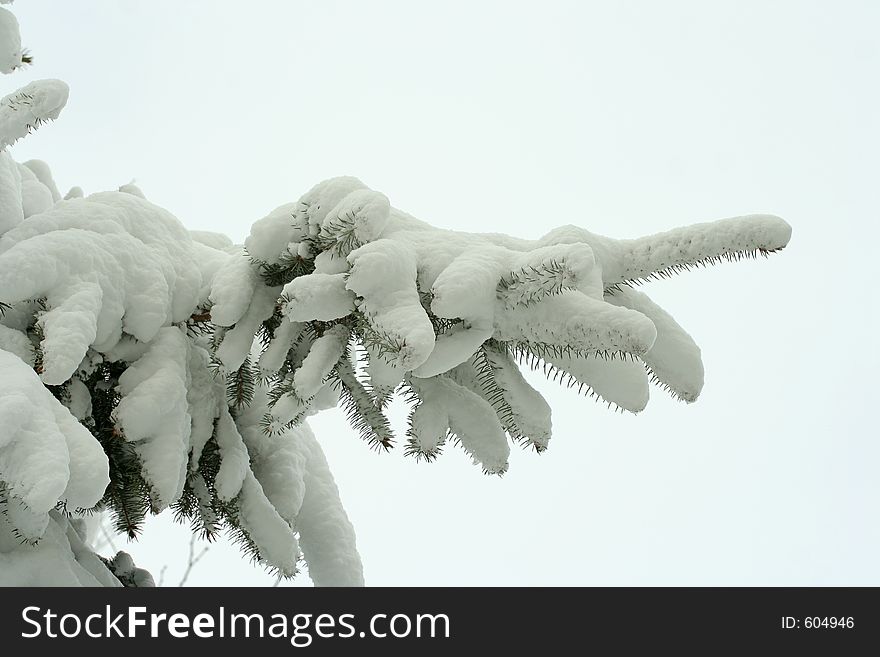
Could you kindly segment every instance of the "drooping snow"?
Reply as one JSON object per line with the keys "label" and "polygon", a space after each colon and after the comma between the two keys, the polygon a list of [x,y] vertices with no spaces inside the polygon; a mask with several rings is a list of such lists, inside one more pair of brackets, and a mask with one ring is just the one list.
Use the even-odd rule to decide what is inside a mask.
{"label": "drooping snow", "polygon": [[300,534],[300,545],[312,579],[316,586],[363,586],[364,580],[362,563],[357,551],[354,530],[341,504],[339,493],[322,450],[308,426],[303,424],[292,436],[306,455],[304,482],[305,489],[301,507],[296,520],[296,527]]}
{"label": "drooping snow", "polygon": [[172,326],[161,330],[151,342],[149,349],[142,357],[128,367],[119,378],[118,390],[122,397],[113,414],[115,421],[124,439],[133,443],[140,459],[145,480],[151,484],[154,507],[159,510],[164,509],[179,496],[183,488],[189,455],[191,423],[187,401],[187,343],[184,333]]}
{"label": "drooping snow", "polygon": [[190,470],[196,471],[204,447],[213,435],[215,418],[219,415],[224,394],[209,370],[210,357],[205,347],[191,343],[188,347],[188,376],[187,396],[188,410],[191,420],[190,443]]}
{"label": "drooping snow", "polygon": [[294,391],[300,400],[309,400],[317,393],[342,355],[349,339],[349,331],[343,327],[337,326],[328,330],[312,344],[307,355],[293,376]]}
{"label": "drooping snow", "polygon": [[100,500],[109,481],[109,468],[107,458],[97,440],[42,384],[32,369],[13,354],[0,349],[0,424],[3,428],[0,438],[0,478],[10,495],[20,500],[28,509],[37,514],[45,514],[60,501],[65,501],[71,509],[92,507]]}
{"label": "drooping snow", "polygon": [[509,354],[487,347],[485,354],[488,363],[491,367],[498,387],[503,391],[504,400],[510,410],[514,423],[524,438],[539,448],[545,448],[551,436],[551,409],[545,398],[525,380],[518,367]]}
{"label": "drooping snow", "polygon": [[275,567],[285,575],[292,575],[297,572],[297,565],[300,555],[299,543],[290,527],[266,496],[260,483],[249,468],[246,471],[239,499],[239,521],[258,548],[261,556],[267,563]]}
{"label": "drooping snow", "polygon": [[243,316],[239,317],[234,327],[226,332],[223,340],[216,352],[215,356],[229,372],[239,369],[249,354],[256,333],[262,322],[272,316],[281,287],[271,288],[260,286],[255,290],[247,310]]}
{"label": "drooping snow", "polygon": [[677,397],[690,403],[696,401],[702,389],[704,381],[704,371],[699,348],[689,334],[664,310],[656,304],[645,294],[628,287],[621,287],[605,297],[608,303],[619,305],[641,312],[653,322],[657,330],[657,338],[649,351],[641,356],[656,381]]}
{"label": "drooping snow", "polygon": [[230,501],[239,493],[249,468],[249,458],[247,449],[227,408],[223,406],[220,411],[215,433],[215,438],[219,447],[221,456],[220,467],[215,480],[215,487],[219,499],[223,501]]}
{"label": "drooping snow", "polygon": [[247,311],[259,281],[258,276],[242,251],[238,257],[230,258],[214,275],[210,297],[212,322],[218,326],[225,327],[234,325]]}
{"label": "drooping snow", "polygon": [[406,370],[391,363],[383,356],[380,349],[376,346],[368,345],[365,349],[368,355],[367,373],[369,377],[370,384],[374,391],[381,397],[385,397],[391,393],[403,380],[406,374]]}
{"label": "drooping snow", "polygon": [[281,433],[266,440],[259,451],[254,455],[252,468],[255,476],[261,484],[267,497],[281,516],[293,527],[300,512],[305,494],[305,472],[309,453],[305,448],[301,429]]}
{"label": "drooping snow", "polygon": [[[504,473],[507,469],[510,450],[507,437],[492,406],[480,396],[446,376],[437,376],[424,379],[413,377],[411,381],[414,388],[426,399],[435,399],[446,412],[446,421],[450,430],[455,434],[462,447],[488,473]],[[432,429],[442,424],[439,419],[431,418]]]}
{"label": "drooping snow", "polygon": [[304,328],[304,324],[283,319],[274,332],[274,336],[260,357],[258,363],[260,369],[266,375],[274,374],[281,368],[293,343],[298,339]]}
{"label": "drooping snow", "polygon": [[[255,524],[257,516],[263,518],[265,532],[257,542],[263,557],[274,566],[289,571],[295,564],[292,559],[300,546],[308,566],[310,576],[316,585],[363,585],[363,570],[355,544],[354,531],[341,505],[337,489],[322,452],[307,423],[272,433],[263,432],[261,421],[267,409],[267,388],[261,384],[257,386],[252,403],[237,414],[236,424],[251,456],[253,483],[246,477],[241,496],[253,496],[249,522]],[[293,533],[299,534],[298,544]],[[248,528],[243,517],[242,525]]]}

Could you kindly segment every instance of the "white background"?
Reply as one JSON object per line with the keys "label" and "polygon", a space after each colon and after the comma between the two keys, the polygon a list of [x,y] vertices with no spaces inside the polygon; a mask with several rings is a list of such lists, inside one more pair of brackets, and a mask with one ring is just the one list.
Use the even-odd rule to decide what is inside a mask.
{"label": "white background", "polygon": [[[418,218],[453,229],[500,231],[533,238],[560,224],[576,223],[609,236],[632,237],[698,221],[754,212],[781,214],[794,226],[790,248],[766,261],[727,264],[650,285],[647,292],[677,317],[703,348],[707,382],[701,400],[690,406],[671,401],[658,389],[643,414],[622,416],[550,383],[540,384],[554,409],[554,438],[546,455],[516,450],[505,478],[486,477],[455,448],[433,465],[367,450],[335,410],[313,420],[358,533],[368,585],[880,584],[878,496],[876,270],[880,139],[878,91],[880,4],[872,2],[254,2],[19,0],[13,6],[35,66],[2,81],[4,94],[34,78],[59,77],[71,85],[70,100],[60,119],[13,147],[15,159],[42,158],[52,165],[60,188],[81,184],[87,194],[136,180],[150,199],[171,210],[190,228],[217,230],[243,241],[252,222],[330,175],[354,174]],[[157,575],[166,564],[165,583],[176,583],[185,565],[189,531],[160,516],[128,551]],[[194,568],[189,584],[237,585],[271,583],[271,578],[220,543]]]}

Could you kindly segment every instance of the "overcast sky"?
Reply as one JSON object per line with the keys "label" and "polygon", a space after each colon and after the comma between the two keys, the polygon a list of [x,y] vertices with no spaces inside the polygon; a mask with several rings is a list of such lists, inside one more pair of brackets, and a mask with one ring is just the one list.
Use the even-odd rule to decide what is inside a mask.
{"label": "overcast sky", "polygon": [[[4,94],[34,78],[59,77],[71,85],[70,101],[59,120],[14,146],[13,157],[47,159],[62,190],[77,184],[90,193],[136,180],[149,198],[175,213],[189,228],[221,231],[243,241],[252,222],[330,175],[354,175],[388,195],[394,205],[438,226],[536,237],[559,224],[576,223],[596,232],[626,238],[714,218],[757,212],[778,213],[794,226],[790,248],[768,260],[723,265],[645,287],[701,344],[706,370],[705,392],[695,405],[677,403],[655,388],[648,408],[638,416],[618,414],[551,383],[537,382],[553,407],[554,436],[547,454],[515,450],[506,477],[486,477],[456,448],[430,466],[394,453],[378,455],[361,443],[336,410],[312,419],[356,529],[368,584],[377,585],[855,585],[880,584],[880,453],[876,425],[878,353],[875,271],[880,213],[880,97],[878,93],[880,2],[671,2],[286,2],[18,0],[13,6],[34,67],[2,80]],[[123,548],[168,583],[176,583],[185,563],[189,531],[159,517],[139,543]],[[193,570],[189,584],[264,584],[272,579],[239,559],[236,549],[216,544]]]}

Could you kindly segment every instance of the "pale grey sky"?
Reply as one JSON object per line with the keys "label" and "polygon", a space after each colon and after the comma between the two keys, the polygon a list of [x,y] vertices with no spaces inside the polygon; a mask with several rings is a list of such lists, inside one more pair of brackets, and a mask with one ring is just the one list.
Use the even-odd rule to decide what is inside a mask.
{"label": "pale grey sky", "polygon": [[[622,416],[550,383],[539,383],[554,410],[554,438],[546,455],[515,451],[504,479],[486,477],[454,448],[433,465],[367,450],[335,410],[313,419],[358,535],[368,585],[880,584],[876,408],[878,364],[876,292],[872,284],[880,211],[880,96],[878,92],[880,4],[874,2],[738,1],[732,2],[288,2],[19,0],[13,7],[36,64],[4,81],[4,93],[34,78],[58,77],[71,84],[70,102],[59,120],[13,147],[13,157],[47,159],[61,188],[79,184],[89,193],[136,180],[149,198],[172,211],[190,228],[218,230],[242,241],[253,221],[331,175],[356,175],[416,217],[447,228],[507,232],[531,238],[565,222],[623,238],[699,221],[754,212],[780,214],[794,226],[790,248],[766,261],[727,264],[650,286],[645,290],[689,330],[703,349],[707,380],[702,399],[688,407],[655,390],[643,414]],[[177,581],[185,559],[188,531],[159,518],[129,551],[156,574],[167,563],[166,582]],[[269,576],[239,560],[235,549],[216,546],[195,569],[190,584],[263,584]]]}

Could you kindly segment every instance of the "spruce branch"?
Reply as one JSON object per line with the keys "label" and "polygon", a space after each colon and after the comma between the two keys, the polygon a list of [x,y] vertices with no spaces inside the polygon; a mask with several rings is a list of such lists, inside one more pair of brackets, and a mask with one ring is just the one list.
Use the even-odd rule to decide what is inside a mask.
{"label": "spruce branch", "polygon": [[398,361],[399,355],[406,347],[406,342],[400,338],[383,333],[377,330],[369,320],[367,316],[359,311],[355,311],[346,318],[346,323],[349,327],[354,338],[366,349],[368,348],[389,363],[394,364]]}
{"label": "spruce branch", "polygon": [[337,216],[330,220],[324,222],[317,236],[313,236],[313,244],[317,251],[331,251],[338,257],[344,258],[355,249],[362,245],[356,234],[356,217],[353,211],[349,210],[343,215]]}
{"label": "spruce branch", "polygon": [[255,390],[255,382],[256,376],[249,356],[244,362],[239,369],[227,376],[226,391],[230,407],[235,410],[240,410],[250,405],[252,401]]}
{"label": "spruce branch", "polygon": [[434,447],[427,449],[424,448],[419,441],[411,432],[411,418],[410,420],[410,428],[407,432],[408,437],[407,442],[404,448],[404,455],[414,457],[417,462],[423,460],[427,463],[431,463],[442,454],[442,449],[446,439],[444,436]]}
{"label": "spruce branch", "polygon": [[314,261],[285,251],[280,256],[278,262],[268,263],[251,257],[250,261],[267,287],[277,287],[285,285],[296,278],[314,272]]}
{"label": "spruce branch", "polygon": [[551,260],[536,266],[528,266],[509,273],[500,280],[497,287],[498,298],[504,301],[505,305],[510,308],[516,306],[530,306],[549,296],[558,294],[567,289],[573,289],[575,284],[575,275],[564,263],[556,260]]}
{"label": "spruce branch", "polygon": [[341,406],[351,425],[370,446],[377,450],[388,450],[393,446],[394,438],[389,421],[382,411],[375,404],[373,398],[357,378],[350,362],[348,352],[341,357],[334,371],[337,386],[339,386]]}
{"label": "spruce branch", "polygon": [[447,332],[457,325],[462,323],[463,319],[457,318],[451,319],[438,317],[431,309],[431,304],[433,300],[433,295],[429,292],[419,290],[419,296],[420,302],[433,326],[436,335],[440,335]]}
{"label": "spruce branch", "polygon": [[486,352],[485,345],[476,352],[469,362],[475,373],[475,380],[479,388],[479,392],[495,411],[502,426],[512,439],[520,443],[526,443],[530,440],[517,425],[515,413],[507,397],[507,392],[497,379],[495,369]]}

